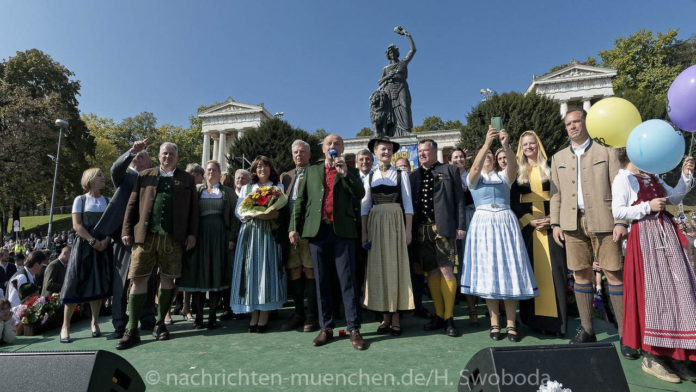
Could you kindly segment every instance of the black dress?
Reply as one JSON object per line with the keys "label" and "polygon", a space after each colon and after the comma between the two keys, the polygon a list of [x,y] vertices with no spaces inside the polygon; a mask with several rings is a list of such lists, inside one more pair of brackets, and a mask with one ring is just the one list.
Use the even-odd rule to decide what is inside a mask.
{"label": "black dress", "polygon": [[[103,251],[99,252],[92,248],[87,241],[78,235],[73,245],[66,273],[65,280],[60,295],[63,304],[70,303],[81,303],[104,299],[111,297],[111,287],[113,255],[111,245]],[[83,195],[82,206],[82,224],[90,233],[94,235],[94,228],[104,211],[96,212],[84,211],[86,200]],[[94,237],[100,240],[104,238]]]}

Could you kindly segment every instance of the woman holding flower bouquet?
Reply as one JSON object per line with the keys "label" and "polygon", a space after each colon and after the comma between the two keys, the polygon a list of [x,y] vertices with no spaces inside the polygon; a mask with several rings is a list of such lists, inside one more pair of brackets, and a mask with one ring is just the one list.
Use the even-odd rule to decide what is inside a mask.
{"label": "woman holding flower bouquet", "polygon": [[221,169],[218,161],[212,160],[206,164],[204,175],[205,179],[204,185],[198,189],[200,218],[199,229],[199,240],[183,262],[181,277],[178,282],[179,290],[187,292],[193,292],[193,307],[196,314],[194,324],[194,328],[198,329],[203,328],[203,307],[206,291],[209,292],[210,300],[209,315],[207,328],[212,329],[216,327],[216,309],[222,290],[229,290],[232,277],[233,250],[235,245],[239,222],[234,213],[236,206],[237,197],[234,189],[221,184]]}
{"label": "woman holding flower bouquet", "polygon": [[231,294],[231,308],[234,313],[252,313],[248,332],[266,332],[269,311],[280,308],[286,300],[286,280],[285,269],[281,264],[281,248],[276,235],[278,213],[287,203],[279,177],[268,157],[258,156],[250,166],[251,182],[242,191],[237,206],[236,213],[243,223],[237,240]]}
{"label": "woman holding flower bouquet", "polygon": [[75,197],[72,209],[73,228],[78,236],[73,247],[60,297],[65,306],[63,324],[60,335],[60,343],[71,343],[69,333],[71,316],[77,304],[86,302],[90,304],[92,324],[92,338],[101,336],[98,322],[98,318],[102,301],[111,296],[111,287],[112,255],[109,237],[97,238],[93,235],[93,229],[105,210],[109,200],[100,194],[105,185],[105,178],[100,168],[91,168],[84,171],[81,180],[81,185],[87,194]]}

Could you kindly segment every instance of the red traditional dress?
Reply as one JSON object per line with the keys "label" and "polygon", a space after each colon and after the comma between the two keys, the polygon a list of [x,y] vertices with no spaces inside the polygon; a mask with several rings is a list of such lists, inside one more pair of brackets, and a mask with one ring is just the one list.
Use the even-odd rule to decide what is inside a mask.
{"label": "red traditional dress", "polygon": [[[675,224],[671,214],[664,211],[658,214],[649,213],[640,219],[633,221],[628,239],[624,264],[624,284],[623,345],[649,352],[655,355],[666,356],[682,361],[687,360],[696,361],[696,278],[684,250],[688,241]],[[627,174],[623,186],[632,183],[635,191],[636,179],[638,184],[637,199],[630,206],[637,206],[658,197],[670,197],[671,203],[674,190],[666,186],[655,177]],[[614,214],[616,218],[616,206]]]}

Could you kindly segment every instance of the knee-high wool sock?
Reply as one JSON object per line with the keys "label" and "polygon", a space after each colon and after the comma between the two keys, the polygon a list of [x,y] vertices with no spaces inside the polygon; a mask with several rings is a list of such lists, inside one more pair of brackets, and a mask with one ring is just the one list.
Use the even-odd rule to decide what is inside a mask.
{"label": "knee-high wool sock", "polygon": [[304,280],[301,276],[300,278],[288,281],[288,285],[289,293],[294,302],[295,306],[295,313],[300,316],[305,317],[304,298]]}
{"label": "knee-high wool sock", "polygon": [[593,304],[594,293],[593,292],[591,283],[586,284],[582,284],[575,282],[574,286],[574,290],[578,309],[581,320],[581,324],[584,330],[589,334],[593,335],[594,333],[592,320]]}
{"label": "knee-high wool sock", "polygon": [[138,323],[147,296],[146,292],[141,294],[129,294],[128,301],[127,309],[129,314],[128,329],[138,329]]}
{"label": "knee-high wool sock", "polygon": [[608,290],[610,299],[618,325],[618,330],[620,337],[623,336],[623,331],[622,327],[623,321],[623,284],[616,285],[608,284]]}
{"label": "knee-high wool sock", "polygon": [[453,317],[453,311],[455,302],[456,290],[457,286],[456,279],[448,279],[442,278],[440,284],[441,282],[441,291],[443,296],[444,304],[444,319],[446,320]]}
{"label": "knee-high wool sock", "polygon": [[162,323],[171,305],[172,299],[176,292],[176,289],[164,289],[160,288],[158,292],[158,299],[159,297],[158,306],[158,316],[156,322],[158,324]]}
{"label": "knee-high wool sock", "polygon": [[441,284],[442,277],[438,275],[436,276],[428,276],[428,284],[433,303],[435,310],[436,315],[441,318],[444,318],[444,307],[445,305],[442,293]]}

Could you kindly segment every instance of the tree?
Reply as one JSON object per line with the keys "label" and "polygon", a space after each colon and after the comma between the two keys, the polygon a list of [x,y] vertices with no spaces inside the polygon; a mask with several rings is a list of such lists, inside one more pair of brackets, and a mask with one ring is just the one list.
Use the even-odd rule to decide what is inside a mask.
{"label": "tree", "polygon": [[627,37],[619,37],[614,41],[615,47],[611,49],[599,52],[604,67],[614,67],[617,71],[617,75],[613,80],[614,94],[620,94],[629,89],[642,90],[650,93],[663,100],[670,85],[682,69],[679,65],[670,64],[670,60],[676,60],[678,47],[676,39],[678,31],[670,30],[666,33],[659,33],[654,37],[652,31],[642,29]]}
{"label": "tree", "polygon": [[467,124],[462,128],[459,146],[475,153],[482,145],[492,117],[498,116],[503,118],[504,127],[510,135],[510,144],[515,149],[520,134],[527,130],[534,130],[539,136],[549,157],[562,148],[567,146],[568,140],[560,114],[560,108],[558,103],[548,98],[534,94],[525,95],[515,92],[511,92],[493,96],[488,100],[482,102],[472,109],[467,118]]}
{"label": "tree", "polygon": [[[243,137],[234,141],[231,147],[228,162],[229,167],[228,171],[232,173],[237,169],[242,167],[241,163],[234,158],[243,156],[251,162],[257,155],[264,155],[270,158],[277,172],[281,173],[295,167],[292,160],[291,145],[294,140],[301,139],[310,144],[313,162],[322,156],[321,141],[315,134],[311,135],[300,129],[293,128],[288,122],[275,118],[265,121],[260,127],[246,130]],[[243,165],[248,168],[247,164]]]}
{"label": "tree", "polygon": [[434,131],[443,129],[444,125],[443,121],[440,117],[436,116],[429,116],[424,119],[420,129],[423,132]]}
{"label": "tree", "polygon": [[317,131],[316,129],[312,135],[318,139],[318,140],[323,141],[324,138],[329,134],[325,129],[321,128],[317,129]]}
{"label": "tree", "polygon": [[372,129],[368,127],[363,127],[356,135],[356,137],[367,137],[372,135],[373,134]]}
{"label": "tree", "polygon": [[96,153],[94,158],[90,160],[90,165],[101,168],[107,178],[107,192],[112,189],[109,171],[112,164],[119,156],[129,149],[136,140],[148,139],[148,145],[147,150],[153,163],[157,165],[157,157],[159,146],[164,142],[172,142],[177,145],[179,152],[179,161],[178,166],[183,167],[190,163],[199,163],[202,152],[202,144],[201,123],[199,119],[193,116],[189,118],[190,123],[188,128],[168,124],[158,125],[155,115],[149,112],[143,112],[135,116],[123,119],[120,123],[116,124],[113,119],[101,118],[94,114],[87,114],[82,117],[96,141]]}
{"label": "tree", "polygon": [[447,130],[460,130],[465,126],[458,120],[448,120],[444,122],[442,129]]}
{"label": "tree", "polygon": [[53,165],[47,154],[56,155],[58,131],[54,124],[56,118],[67,120],[70,125],[69,131],[64,135],[61,152],[59,174],[56,192],[56,205],[63,205],[71,202],[74,197],[81,192],[80,181],[83,170],[87,168],[89,159],[95,152],[95,141],[80,118],[77,98],[80,88],[80,81],[71,79],[75,74],[40,50],[33,49],[23,52],[17,52],[15,56],[0,63],[0,174],[3,179],[0,189],[0,227],[3,232],[9,211],[17,218],[22,207],[33,208],[51,199]]}

